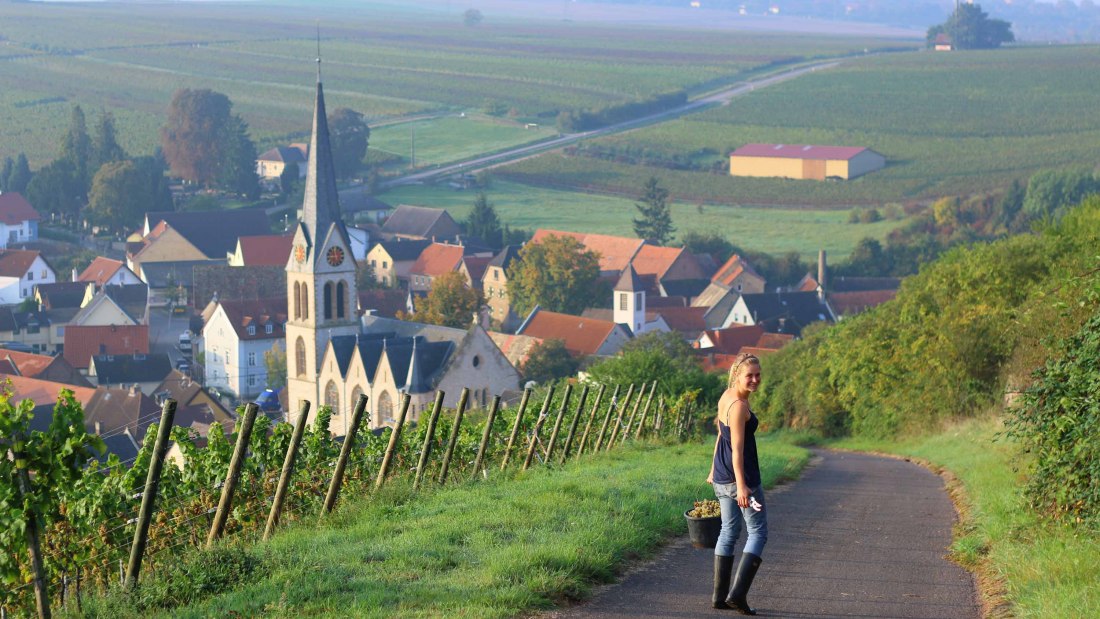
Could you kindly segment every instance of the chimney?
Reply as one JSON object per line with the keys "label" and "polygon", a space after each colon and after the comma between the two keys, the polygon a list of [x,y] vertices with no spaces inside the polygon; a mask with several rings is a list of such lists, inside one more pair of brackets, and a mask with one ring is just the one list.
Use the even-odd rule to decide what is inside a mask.
{"label": "chimney", "polygon": [[820,290],[824,291],[826,287],[827,268],[826,259],[826,251],[822,248],[819,252],[818,263],[818,273],[817,278]]}
{"label": "chimney", "polygon": [[75,267],[72,269],[71,276],[71,281],[73,282],[77,282],[78,280],[78,273],[76,268]]}

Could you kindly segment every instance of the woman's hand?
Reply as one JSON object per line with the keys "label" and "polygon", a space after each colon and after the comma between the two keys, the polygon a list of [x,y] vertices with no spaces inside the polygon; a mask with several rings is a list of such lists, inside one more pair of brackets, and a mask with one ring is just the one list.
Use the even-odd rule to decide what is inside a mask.
{"label": "woman's hand", "polygon": [[747,486],[741,483],[737,483],[737,494],[736,498],[737,504],[740,508],[748,508],[751,494]]}
{"label": "woman's hand", "polygon": [[707,485],[712,484],[713,484],[713,473],[709,474],[706,480]]}

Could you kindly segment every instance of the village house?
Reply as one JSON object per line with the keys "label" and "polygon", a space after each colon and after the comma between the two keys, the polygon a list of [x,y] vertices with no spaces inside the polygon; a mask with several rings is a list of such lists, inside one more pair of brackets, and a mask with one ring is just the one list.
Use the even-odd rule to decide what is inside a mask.
{"label": "village house", "polygon": [[426,240],[409,240],[397,239],[390,241],[384,240],[374,245],[367,254],[366,259],[374,273],[375,281],[383,285],[391,287],[409,287],[409,271],[420,255],[433,242]]}
{"label": "village house", "polygon": [[268,378],[264,355],[276,346],[285,352],[285,324],[287,320],[286,298],[243,301],[218,301],[202,332],[202,342],[204,353],[205,385],[228,390],[242,398],[248,398],[258,395],[267,387]]}
{"label": "village house", "polygon": [[799,338],[802,328],[816,322],[835,323],[836,317],[823,295],[818,292],[780,292],[771,293],[741,294],[730,313],[729,322],[721,328],[737,325],[763,325],[768,332],[789,334]]}
{"label": "village house", "polygon": [[227,265],[234,267],[257,266],[274,266],[284,268],[290,257],[291,250],[292,236],[288,235],[259,235],[257,236],[243,236],[239,237],[234,251],[228,253],[226,257]]}
{"label": "village house", "polygon": [[108,285],[145,284],[124,262],[99,256],[94,259],[91,264],[75,277],[73,281],[94,283],[96,289]]}
{"label": "village house", "polygon": [[381,229],[382,238],[391,239],[399,238],[417,240],[426,240],[439,242],[457,240],[462,233],[461,227],[456,223],[446,210],[410,205],[399,205],[385,221]]}
{"label": "village house", "polygon": [[585,251],[595,252],[599,257],[600,276],[617,279],[631,262],[645,244],[645,240],[589,233],[568,232],[548,229],[538,229],[534,234],[530,242],[537,243],[551,236],[569,236],[580,242]]}
{"label": "village house", "polygon": [[420,255],[409,269],[409,289],[413,292],[429,292],[434,279],[446,273],[458,271],[462,264],[465,250],[463,246],[438,243],[433,243],[422,251]]}
{"label": "village house", "polygon": [[0,249],[7,248],[9,244],[36,241],[38,237],[38,224],[40,217],[38,213],[20,193],[14,192],[0,193]]}
{"label": "village house", "polygon": [[256,174],[261,180],[278,181],[287,167],[291,165],[296,166],[299,180],[305,178],[305,165],[308,155],[308,147],[304,144],[292,144],[288,146],[280,146],[272,148],[259,155],[256,160]]}
{"label": "village house", "polygon": [[97,386],[108,387],[137,387],[144,395],[152,396],[172,370],[171,360],[167,354],[160,353],[138,354],[108,355],[93,355],[88,368],[88,379]]}
{"label": "village house", "polygon": [[18,306],[0,306],[0,341],[16,343],[27,347],[35,353],[55,353],[63,350],[65,330],[64,323],[54,326],[49,316],[50,312],[44,312],[36,309],[20,310]]}
{"label": "village house", "polygon": [[566,349],[577,357],[598,356],[604,357],[616,354],[632,337],[630,331],[623,325],[610,321],[552,312],[536,307],[518,329],[517,334],[545,340],[557,339],[562,340]]}
{"label": "village house", "polygon": [[20,376],[80,387],[93,387],[90,383],[70,364],[60,355],[55,356],[29,353],[5,349],[0,349],[0,374],[11,376]]}
{"label": "village house", "polygon": [[518,256],[520,247],[512,245],[505,247],[487,263],[486,267],[481,279],[481,288],[483,297],[488,308],[491,323],[503,331],[511,332],[520,324],[521,318],[512,310],[508,288],[508,270],[513,262]]}
{"label": "village house", "polygon": [[28,250],[5,249],[0,251],[0,305],[9,304],[18,304],[33,295],[35,285],[43,283],[53,283],[57,281],[56,273],[38,250]]}
{"label": "village house", "polygon": [[105,285],[96,292],[94,285],[87,285],[80,310],[71,318],[68,324],[72,326],[147,325],[149,304],[148,287],[142,281],[136,284],[120,285]]}
{"label": "village house", "polygon": [[149,325],[70,326],[65,327],[63,353],[65,360],[78,370],[86,371],[94,355],[102,355],[149,354]]}

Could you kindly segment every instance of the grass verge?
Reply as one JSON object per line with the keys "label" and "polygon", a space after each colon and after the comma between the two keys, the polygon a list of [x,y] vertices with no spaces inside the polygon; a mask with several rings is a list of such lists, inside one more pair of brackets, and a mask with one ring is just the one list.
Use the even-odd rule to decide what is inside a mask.
{"label": "grass verge", "polygon": [[[258,557],[261,564],[230,591],[184,587],[197,593],[188,600],[163,595],[138,608],[121,596],[85,605],[87,615],[118,618],[159,613],[176,617],[238,616],[503,617],[586,597],[594,584],[611,581],[633,560],[650,556],[667,537],[684,533],[683,512],[693,501],[712,493],[704,481],[713,444],[708,440],[697,444],[671,446],[635,445],[563,467],[545,468],[477,483],[413,494],[399,482],[376,496],[351,498],[323,525],[291,527],[267,544],[240,550]],[[809,458],[805,449],[761,439],[762,470],[767,485],[795,476]],[[155,574],[141,587],[165,590]]]}
{"label": "grass verge", "polygon": [[1083,528],[1064,527],[1043,521],[1028,509],[1025,498],[1021,493],[1022,479],[1017,469],[1023,462],[1019,448],[998,434],[1004,429],[997,418],[987,418],[962,422],[936,435],[893,442],[850,439],[832,443],[832,447],[902,455],[922,460],[935,469],[946,469],[948,480],[957,479],[957,486],[952,493],[960,513],[951,554],[955,560],[978,574],[986,616],[1045,617],[1100,617],[1100,590],[1096,586],[1097,567],[1100,563],[1100,536]]}

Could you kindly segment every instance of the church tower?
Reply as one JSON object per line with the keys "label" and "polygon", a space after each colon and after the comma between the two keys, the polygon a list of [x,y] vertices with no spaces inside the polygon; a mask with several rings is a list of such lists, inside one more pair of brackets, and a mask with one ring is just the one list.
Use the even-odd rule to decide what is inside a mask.
{"label": "church tower", "polygon": [[644,330],[646,322],[646,316],[645,286],[632,265],[628,265],[613,289],[613,322],[626,325],[635,336],[640,335]]}
{"label": "church tower", "polygon": [[355,335],[360,331],[356,318],[357,294],[355,283],[356,266],[347,232],[341,216],[320,72],[319,55],[315,106],[303,204],[286,269],[287,276],[288,319],[286,327],[289,420],[293,422],[298,413],[300,399],[311,401],[311,416],[324,404],[334,405],[334,415],[346,414],[351,404],[332,397],[334,390],[318,384],[319,365],[332,336]]}

